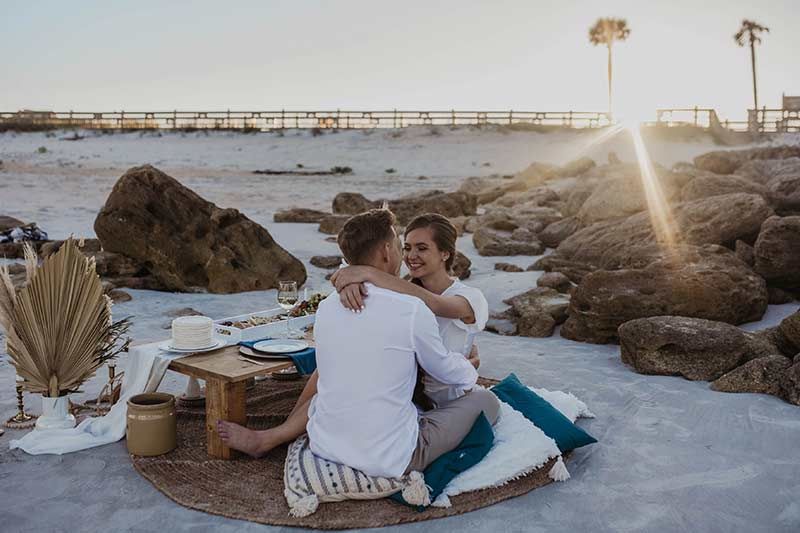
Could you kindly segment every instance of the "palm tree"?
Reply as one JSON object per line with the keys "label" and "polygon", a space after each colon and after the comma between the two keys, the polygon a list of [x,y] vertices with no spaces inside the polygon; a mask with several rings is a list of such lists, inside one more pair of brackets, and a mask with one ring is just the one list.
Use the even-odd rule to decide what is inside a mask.
{"label": "palm tree", "polygon": [[755,45],[761,43],[761,39],[758,35],[762,32],[769,32],[769,28],[752,21],[744,19],[739,30],[733,37],[739,46],[743,47],[749,43],[751,54],[751,62],[753,83],[754,103],[754,108],[757,114],[758,106],[757,91],[756,72]]}
{"label": "palm tree", "polygon": [[589,30],[589,40],[594,45],[603,45],[607,46],[608,54],[608,112],[610,117],[612,111],[612,46],[615,41],[623,41],[627,39],[630,33],[626,19],[604,18],[600,18]]}

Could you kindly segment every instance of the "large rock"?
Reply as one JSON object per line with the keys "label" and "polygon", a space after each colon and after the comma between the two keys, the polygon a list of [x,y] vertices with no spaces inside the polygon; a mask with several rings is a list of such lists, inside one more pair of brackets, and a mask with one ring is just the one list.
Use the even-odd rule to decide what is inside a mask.
{"label": "large rock", "polygon": [[490,176],[488,177],[471,177],[466,179],[459,188],[459,191],[474,195],[479,205],[490,203],[507,194],[514,191],[523,191],[528,188],[524,180],[514,178],[514,176]]}
{"label": "large rock", "polygon": [[795,358],[794,364],[784,371],[783,375],[781,377],[781,392],[780,396],[786,401],[795,405],[800,405],[800,358]]}
{"label": "large rock", "polygon": [[320,222],[319,231],[322,233],[330,235],[338,235],[344,225],[351,217],[351,215],[329,215],[322,218]]}
{"label": "large rock", "polygon": [[726,323],[679,316],[655,316],[626,322],[619,327],[619,336],[622,361],[642,374],[679,375],[691,380],[714,380],[746,362],[764,356],[775,355],[774,348],[763,340]]}
{"label": "large rock", "polygon": [[765,200],[769,200],[769,191],[766,186],[735,175],[712,175],[708,176],[700,176],[693,179],[682,188],[680,194],[681,201],[686,202],[714,196],[718,196],[740,192],[762,196]]}
{"label": "large rock", "polygon": [[[658,240],[652,227],[649,213],[643,212],[621,220],[600,222],[581,229],[563,241],[554,253],[541,259],[536,266],[542,270],[560,270],[576,281],[572,274],[602,269],[641,268],[662,257],[663,253],[662,247],[656,244]],[[707,198],[677,205],[673,208],[674,232],[678,240],[690,244],[733,244],[737,239],[752,240],[759,232],[762,222],[772,215],[772,211],[763,198],[756,195],[738,193]]]}
{"label": "large rock", "polygon": [[485,256],[540,255],[544,250],[544,246],[536,239],[535,234],[524,228],[519,228],[513,231],[496,230],[489,227],[479,227],[473,235],[473,242],[479,254]]}
{"label": "large rock", "polygon": [[783,375],[791,364],[791,360],[782,355],[771,355],[751,360],[718,378],[710,384],[714,391],[737,393],[760,393],[781,396],[782,388],[781,384]]}
{"label": "large rock", "polygon": [[526,204],[530,206],[545,206],[559,201],[560,197],[555,191],[547,187],[538,187],[530,190],[519,192],[510,192],[503,195],[493,202],[493,205],[505,207],[511,207],[522,204]]}
{"label": "large rock", "polygon": [[[411,221],[416,216],[427,213],[437,213],[447,217],[470,216],[476,214],[477,202],[475,195],[463,192],[455,192],[430,191],[414,194],[397,199],[388,201],[388,207],[395,214],[400,225],[404,225]],[[345,193],[337,194],[333,201],[333,213],[341,215],[354,215],[375,208],[379,208],[384,204],[384,200],[371,201],[358,193]]]}
{"label": "large rock", "polygon": [[800,157],[800,146],[776,146],[772,147],[755,148],[743,150],[717,151],[707,153],[699,156],[694,159],[695,166],[701,169],[713,172],[717,174],[731,174],[735,172],[746,163],[750,161],[776,159],[784,159],[796,157]]}
{"label": "large rock", "polygon": [[511,307],[503,316],[516,325],[516,334],[529,337],[547,337],[551,336],[556,325],[563,323],[567,316],[566,312],[569,304],[569,297],[559,293],[552,288],[538,287],[503,301]]}
{"label": "large rock", "polygon": [[763,223],[754,247],[755,269],[771,285],[787,288],[800,288],[800,216],[779,217],[775,216],[768,219]]}
{"label": "large rock", "polygon": [[327,269],[331,269],[338,268],[341,264],[342,256],[338,255],[334,255],[330,256],[315,256],[311,257],[310,262],[313,266],[320,268]]}
{"label": "large rock", "polygon": [[0,215],[0,233],[15,228],[20,227],[26,224],[22,221],[13,217],[5,215]]}
{"label": "large rock", "polygon": [[586,201],[590,198],[598,186],[598,180],[585,180],[577,183],[561,194],[566,201],[565,205],[562,210],[563,215],[569,217],[576,216],[579,212]]}
{"label": "large rock", "polygon": [[541,275],[537,280],[537,286],[542,287],[546,287],[554,289],[560,293],[569,293],[573,286],[569,278],[561,272],[548,272]]}
{"label": "large rock", "polygon": [[453,263],[453,269],[452,267],[453,274],[461,280],[468,279],[471,275],[471,260],[465,255],[459,251],[456,251],[456,257]]}
{"label": "large rock", "polygon": [[636,174],[607,180],[597,187],[582,205],[577,215],[582,225],[587,225],[604,220],[623,218],[642,211],[648,208],[648,198],[645,187],[660,191],[660,198],[669,204],[680,195],[679,185],[682,181],[682,177],[667,171],[656,173],[657,183],[646,185],[637,167]]}
{"label": "large rock", "polygon": [[783,159],[767,159],[747,161],[736,170],[735,174],[742,177],[765,185],[775,178],[782,177],[794,177],[800,175],[800,157],[794,157]]}
{"label": "large rock", "polygon": [[289,208],[291,209],[281,210],[274,214],[274,222],[279,223],[320,223],[322,219],[331,214],[316,210],[304,208]]}
{"label": "large rock", "polygon": [[773,178],[767,183],[771,199],[777,211],[783,214],[794,214],[800,210],[800,172],[796,175],[792,176],[781,176]]}
{"label": "large rock", "polygon": [[94,229],[105,251],[124,255],[143,265],[167,290],[186,291],[202,288],[215,293],[227,293],[274,288],[279,280],[293,280],[301,284],[306,280],[306,272],[303,264],[278,245],[267,230],[252,221],[235,209],[222,209],[204,199],[172,178],[152,166],[146,165],[128,170],[117,182],[95,221]]}
{"label": "large rock", "polygon": [[577,231],[580,227],[580,223],[576,217],[571,216],[552,223],[548,225],[542,230],[537,235],[540,241],[548,247],[555,248],[562,242]]}
{"label": "large rock", "polygon": [[703,247],[682,246],[642,269],[602,270],[587,274],[573,292],[567,321],[561,331],[562,336],[573,340],[597,343],[613,342],[617,336],[617,328],[623,323],[639,318],[667,315],[701,318],[735,324],[759,320],[766,310],[768,298],[765,281],[744,265],[730,250],[717,246],[710,245]]}

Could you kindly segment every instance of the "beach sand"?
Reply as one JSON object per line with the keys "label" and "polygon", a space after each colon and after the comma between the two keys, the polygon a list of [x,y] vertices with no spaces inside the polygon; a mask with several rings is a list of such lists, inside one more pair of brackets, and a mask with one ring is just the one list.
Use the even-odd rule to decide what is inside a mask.
{"label": "beach sand", "polygon": [[[800,455],[796,449],[800,430],[800,409],[769,395],[713,393],[706,382],[693,382],[673,377],[639,375],[621,363],[618,346],[575,343],[556,335],[540,339],[482,334],[479,338],[483,376],[501,378],[513,371],[529,385],[574,392],[598,417],[580,424],[600,441],[576,451],[568,465],[572,478],[483,510],[430,523],[403,526],[404,530],[425,531],[434,526],[443,530],[566,531],[742,531],[798,531],[800,527]],[[323,270],[307,264],[311,256],[338,253],[313,224],[273,224],[273,212],[293,205],[328,210],[334,194],[344,191],[362,192],[369,198],[400,196],[418,190],[454,189],[468,176],[515,173],[534,161],[564,163],[584,154],[603,162],[612,150],[624,161],[635,160],[629,140],[625,135],[586,150],[596,132],[505,132],[496,130],[415,128],[401,131],[346,131],[313,137],[308,131],[250,135],[222,133],[88,135],[81,141],[62,141],[66,134],[0,134],[0,214],[36,222],[54,238],[93,236],[93,220],[118,177],[129,167],[150,162],[220,207],[235,207],[270,231],[276,241],[308,265],[309,290],[331,291]],[[119,531],[254,531],[263,527],[188,510],[172,503],[133,470],[123,442],[64,456],[29,456],[18,450],[8,451],[8,441],[22,434],[9,430],[0,439],[0,506],[4,531]],[[215,318],[275,307],[275,290],[228,295],[168,293],[125,289],[134,299],[114,306],[115,317],[134,315],[133,337],[137,343],[165,338],[170,309],[190,307]],[[485,291],[493,311],[503,309],[502,299],[530,289],[541,272],[506,273],[493,270],[495,262],[510,262],[526,268],[536,257],[479,257],[468,236],[459,239],[459,249],[473,260],[471,284]],[[703,137],[684,141],[651,140],[648,145],[653,160],[667,167],[718,147]],[[292,169],[299,163],[309,170],[348,165],[355,170],[350,176],[297,177],[252,175],[252,169]],[[4,420],[15,412],[14,372],[5,353],[0,354],[0,415]],[[772,326],[800,307],[795,303],[770,307],[762,321],[743,326],[749,330]],[[161,387],[174,393],[183,389],[185,378],[170,372]],[[88,382],[79,401],[99,392],[103,375]],[[27,408],[39,412],[39,397],[27,396]],[[782,141],[800,142],[796,135]]]}

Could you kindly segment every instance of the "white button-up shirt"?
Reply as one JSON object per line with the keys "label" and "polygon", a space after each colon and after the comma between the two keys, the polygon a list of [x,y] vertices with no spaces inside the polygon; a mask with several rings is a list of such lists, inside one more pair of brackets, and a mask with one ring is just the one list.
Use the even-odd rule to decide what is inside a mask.
{"label": "white button-up shirt", "polygon": [[468,390],[476,384],[477,372],[462,354],[448,351],[443,345],[435,317],[420,299],[379,288],[369,283],[369,304],[363,312],[356,314],[342,306],[337,293],[330,294],[319,306],[314,327],[318,373],[318,392],[311,402],[307,427],[312,451],[319,456],[357,469],[369,475],[399,477],[404,473],[415,449],[419,431],[417,410],[411,400],[417,377],[417,363],[429,374],[441,382]]}

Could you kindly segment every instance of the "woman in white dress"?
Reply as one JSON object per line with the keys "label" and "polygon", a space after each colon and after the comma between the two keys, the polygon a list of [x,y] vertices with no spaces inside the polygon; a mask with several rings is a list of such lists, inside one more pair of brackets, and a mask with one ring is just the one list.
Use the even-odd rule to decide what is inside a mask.
{"label": "woman in white dress", "polygon": [[[367,266],[351,266],[340,269],[331,279],[344,305],[355,312],[360,312],[368,302],[368,293],[365,283],[371,283],[379,287],[420,297],[436,316],[440,333],[446,349],[464,354],[477,368],[479,364],[477,349],[473,344],[474,338],[485,326],[488,319],[488,303],[480,290],[468,286],[452,276],[452,269],[456,256],[457,230],[447,218],[438,214],[426,214],[417,217],[406,226],[404,238],[404,261],[413,280],[408,281]],[[440,383],[427,375],[422,375],[422,382],[425,394],[435,407],[457,398],[462,394],[459,390]]]}

